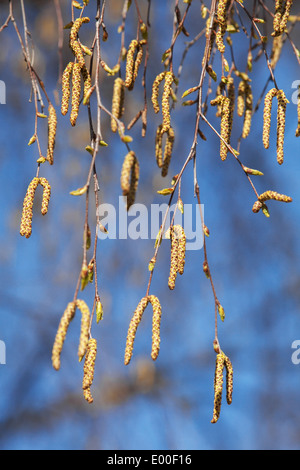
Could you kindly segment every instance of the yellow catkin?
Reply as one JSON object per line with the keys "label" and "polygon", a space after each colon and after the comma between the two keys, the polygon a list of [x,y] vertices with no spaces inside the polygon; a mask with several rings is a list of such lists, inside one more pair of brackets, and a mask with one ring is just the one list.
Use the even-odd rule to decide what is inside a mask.
{"label": "yellow catkin", "polygon": [[47,158],[48,162],[49,161],[50,165],[53,165],[54,161],[54,154],[55,142],[57,126],[57,117],[56,112],[54,106],[50,103],[48,110],[48,141]]}
{"label": "yellow catkin", "polygon": [[87,17],[82,17],[84,18],[80,18],[76,19],[70,31],[70,38],[69,40],[70,46],[81,68],[83,68],[85,65],[84,55],[81,47],[77,39],[78,34],[79,30],[83,23],[87,23],[91,20]]}
{"label": "yellow catkin", "polygon": [[134,63],[133,74],[132,82],[129,88],[130,89],[132,89],[137,78],[139,69],[142,62],[143,56],[143,48],[141,42],[140,42],[137,47],[137,51]]}
{"label": "yellow catkin", "polygon": [[130,151],[125,157],[122,168],[120,181],[121,183],[121,188],[123,192],[123,195],[127,197],[127,211],[134,202],[139,180],[139,176],[140,172],[138,159],[133,151]]}
{"label": "yellow catkin", "polygon": [[300,135],[300,85],[298,89],[298,93],[297,110],[298,120],[298,124],[295,135],[297,136],[295,137],[299,137]]}
{"label": "yellow catkin", "polygon": [[69,62],[64,71],[62,77],[62,93],[61,108],[61,112],[64,116],[68,113],[70,96],[70,83],[73,67],[73,62]]}
{"label": "yellow catkin", "polygon": [[31,237],[32,229],[33,206],[36,189],[39,184],[39,178],[33,178],[28,187],[23,203],[23,208],[21,221],[20,228],[20,232],[21,236],[25,236],[27,238]]}
{"label": "yellow catkin", "polygon": [[90,74],[86,66],[85,65],[81,68],[81,72],[84,84],[83,98],[83,102],[84,104],[88,104],[89,101],[88,96],[90,92],[91,86],[92,88],[92,83]]}
{"label": "yellow catkin", "polygon": [[162,118],[163,116],[162,129],[161,131],[163,135],[163,133],[168,132],[171,126],[170,108],[170,104],[169,100],[171,93],[171,87],[173,83],[174,79],[174,74],[170,71],[166,73],[162,98]]}
{"label": "yellow catkin", "polygon": [[284,160],[284,138],[285,134],[286,114],[286,108],[288,101],[283,90],[279,90],[277,94],[278,105],[277,118],[277,160],[278,164],[282,164]]}
{"label": "yellow catkin", "polygon": [[63,346],[70,323],[74,317],[76,309],[76,305],[75,302],[70,302],[67,306],[66,310],[65,310],[60,322],[56,335],[52,351],[52,364],[54,369],[58,371],[60,368],[61,363],[61,359],[60,359]]}
{"label": "yellow catkin", "polygon": [[180,275],[182,275],[184,271],[185,262],[186,244],[186,236],[183,227],[180,225],[175,225],[173,228],[175,236],[177,237],[178,241],[178,266],[177,268]]}
{"label": "yellow catkin", "polygon": [[118,120],[122,117],[124,110],[124,83],[122,79],[118,77],[118,78],[115,79],[114,84],[113,90],[112,107],[111,128],[112,132],[117,132],[118,126],[117,122],[116,121],[113,117],[114,115]]}
{"label": "yellow catkin", "polygon": [[232,120],[233,118],[231,110],[232,109],[231,104],[231,100],[227,97],[221,95],[211,101],[211,105],[214,106],[221,105],[221,136],[222,138],[220,142],[220,156],[222,161],[225,161],[227,157],[228,151],[227,145],[224,143],[230,144],[230,140],[232,127]]}
{"label": "yellow catkin", "polygon": [[72,82],[72,107],[70,117],[70,121],[72,126],[75,126],[78,117],[80,101],[81,89],[81,68],[79,64],[75,63],[73,67]]}
{"label": "yellow catkin", "polygon": [[160,83],[164,80],[166,73],[167,72],[162,72],[158,75],[157,75],[153,83],[152,88],[152,94],[151,98],[154,111],[156,114],[159,113],[160,109],[160,107],[158,99],[159,93],[159,89]]}
{"label": "yellow catkin", "polygon": [[213,418],[211,422],[212,423],[217,423],[218,420],[220,416],[222,402],[223,382],[224,357],[224,353],[219,353],[218,355],[217,353],[216,364],[214,384],[214,403]]}
{"label": "yellow catkin", "polygon": [[91,338],[88,343],[87,349],[84,366],[84,373],[82,387],[84,392],[87,391],[89,392],[83,394],[85,398],[89,403],[93,403],[93,398],[90,392],[90,388],[92,385],[94,377],[95,365],[96,358],[97,352],[97,343],[96,339]]}
{"label": "yellow catkin", "polygon": [[224,360],[224,364],[226,369],[226,397],[228,405],[231,405],[232,403],[233,387],[233,367],[231,362],[229,358],[226,356]]}
{"label": "yellow catkin", "polygon": [[174,290],[178,271],[178,253],[179,241],[176,235],[173,230],[170,231],[171,249],[171,254],[170,269],[168,282],[168,286],[170,290]]}
{"label": "yellow catkin", "polygon": [[149,302],[149,298],[147,297],[142,298],[137,307],[131,320],[128,331],[127,336],[126,344],[124,361],[125,365],[129,364],[132,357],[133,351],[133,347],[136,334],[138,326],[140,323],[144,312]]}
{"label": "yellow catkin", "polygon": [[162,311],[161,306],[159,299],[155,296],[154,295],[150,295],[149,297],[148,295],[148,300],[151,304],[153,309],[152,328],[152,342],[151,359],[156,360],[159,354],[160,346],[160,328]]}
{"label": "yellow catkin", "polygon": [[266,94],[264,102],[263,123],[263,144],[266,150],[267,148],[268,150],[270,143],[270,137],[271,119],[272,105],[273,99],[277,94],[277,88],[273,88]]}
{"label": "yellow catkin", "polygon": [[135,54],[138,47],[138,41],[134,39],[135,40],[132,40],[128,48],[126,60],[125,82],[126,89],[127,88],[132,90],[134,78]]}
{"label": "yellow catkin", "polygon": [[272,36],[276,36],[280,34],[280,26],[282,15],[283,10],[283,6],[284,0],[275,0],[275,11],[273,23],[273,27],[274,31],[273,30]]}
{"label": "yellow catkin", "polygon": [[175,139],[175,134],[173,128],[170,126],[169,130],[167,132],[167,138],[164,150],[164,158],[162,164],[162,177],[166,177],[168,173],[169,166],[171,161],[173,148]]}
{"label": "yellow catkin", "polygon": [[82,315],[80,335],[78,353],[80,362],[86,353],[87,348],[89,340],[90,317],[90,311],[86,303],[82,300],[77,299],[79,300],[76,301],[76,306],[80,311]]}
{"label": "yellow catkin", "polygon": [[282,0],[276,0],[275,5],[275,13],[274,17],[273,26],[274,32],[273,30],[272,36],[277,36],[281,35],[285,32],[289,15],[293,4],[293,0],[286,0],[285,2]]}
{"label": "yellow catkin", "polygon": [[253,96],[252,89],[250,85],[247,81],[242,80],[239,85],[238,93],[237,106],[237,112],[239,116],[244,116],[244,123],[243,127],[242,136],[244,139],[248,137],[250,133],[251,127],[252,118],[253,104]]}
{"label": "yellow catkin", "polygon": [[159,168],[161,168],[163,165],[163,158],[162,139],[163,137],[161,133],[162,125],[159,125],[157,128],[156,132],[155,141],[155,151],[156,161]]}
{"label": "yellow catkin", "polygon": [[223,54],[225,52],[224,37],[227,27],[227,4],[228,6],[230,0],[219,0],[219,2],[217,12],[217,21],[219,26],[216,35],[216,42],[219,52]]}
{"label": "yellow catkin", "polygon": [[44,188],[43,193],[42,203],[41,207],[41,211],[42,215],[46,215],[48,211],[48,209],[51,193],[51,186],[46,178],[39,178],[39,184]]}
{"label": "yellow catkin", "polygon": [[287,203],[292,202],[292,198],[286,195],[277,193],[277,192],[269,190],[261,194],[258,199],[261,203],[263,203],[268,200],[274,200],[283,202]]}

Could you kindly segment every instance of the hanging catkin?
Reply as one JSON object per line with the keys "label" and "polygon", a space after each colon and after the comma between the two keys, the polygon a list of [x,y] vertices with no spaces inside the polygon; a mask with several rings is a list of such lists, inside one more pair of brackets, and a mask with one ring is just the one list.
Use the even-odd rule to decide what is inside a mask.
{"label": "hanging catkin", "polygon": [[152,324],[152,342],[151,359],[156,360],[159,354],[160,346],[160,328],[162,311],[161,306],[159,299],[155,296],[154,295],[150,295],[149,297],[148,295],[148,302],[150,302],[152,306],[153,311]]}
{"label": "hanging catkin", "polygon": [[227,27],[227,4],[228,6],[230,0],[219,0],[217,12],[217,21],[219,25],[216,35],[216,42],[219,52],[223,54],[225,52],[224,37]]}
{"label": "hanging catkin", "polygon": [[163,88],[162,103],[162,118],[163,116],[162,128],[161,132],[163,133],[168,132],[171,126],[170,108],[170,104],[169,99],[171,94],[171,90],[172,84],[174,80],[174,76],[172,72],[167,72],[165,76],[164,89]]}
{"label": "hanging catkin", "polygon": [[70,97],[70,84],[73,67],[74,63],[73,62],[69,62],[64,71],[62,77],[62,93],[61,108],[61,112],[64,116],[68,113]]}
{"label": "hanging catkin", "polygon": [[77,60],[80,67],[82,69],[85,65],[84,55],[81,47],[77,39],[80,27],[85,23],[87,23],[91,20],[87,17],[82,17],[84,18],[80,18],[76,19],[70,31],[70,36],[69,43],[72,50]]}
{"label": "hanging catkin", "polygon": [[121,188],[123,192],[123,196],[127,196],[127,211],[135,201],[135,198],[139,180],[140,169],[139,168],[139,163],[134,151],[130,151],[125,157],[122,168],[121,175]]}
{"label": "hanging catkin", "polygon": [[21,221],[20,228],[20,234],[28,238],[31,236],[32,230],[33,204],[36,190],[39,184],[39,178],[35,177],[30,183],[27,189],[23,204],[23,208]]}
{"label": "hanging catkin", "polygon": [[135,38],[134,40],[132,40],[128,48],[126,60],[125,82],[125,84],[126,88],[131,89],[133,88],[134,80],[135,55],[138,48],[138,42]]}
{"label": "hanging catkin", "polygon": [[52,351],[52,364],[54,369],[58,371],[60,369],[61,361],[60,359],[63,346],[69,326],[71,322],[74,317],[76,309],[76,302],[70,302],[67,306],[66,310],[65,310],[60,322],[56,335]]}
{"label": "hanging catkin", "polygon": [[224,95],[220,95],[210,102],[212,106],[217,106],[217,105],[221,107],[221,131],[220,152],[220,156],[222,161],[226,161],[228,150],[226,143],[229,145],[230,141],[232,126],[232,109],[231,102],[230,98],[224,96]]}
{"label": "hanging catkin", "polygon": [[270,133],[271,121],[272,105],[273,99],[277,94],[277,88],[273,88],[266,94],[264,102],[263,125],[263,144],[266,150],[267,148],[268,150],[270,143]]}
{"label": "hanging catkin", "polygon": [[79,64],[75,63],[73,67],[72,80],[72,107],[70,117],[70,121],[72,126],[75,126],[78,117],[80,101],[81,89],[81,68]]}
{"label": "hanging catkin", "polygon": [[277,121],[277,160],[278,164],[282,164],[284,160],[284,139],[285,135],[286,115],[286,109],[288,101],[283,90],[278,90],[277,97],[278,102]]}
{"label": "hanging catkin", "polygon": [[51,192],[51,187],[47,179],[45,178],[39,178],[39,184],[44,188],[43,193],[42,203],[41,207],[41,211],[42,215],[46,215],[47,214],[50,200]]}
{"label": "hanging catkin", "polygon": [[112,106],[111,129],[113,132],[117,132],[118,126],[117,122],[114,118],[115,116],[118,120],[122,117],[124,110],[124,83],[122,79],[118,77],[118,78],[115,79],[114,84],[113,91]]}
{"label": "hanging catkin", "polygon": [[76,306],[80,311],[82,315],[81,326],[80,337],[79,342],[78,353],[79,361],[81,361],[86,353],[87,348],[89,339],[90,317],[90,311],[86,303],[82,300],[77,299],[79,300],[76,301]]}
{"label": "hanging catkin", "polygon": [[216,361],[216,365],[214,383],[214,403],[213,418],[211,422],[212,423],[217,423],[218,420],[220,416],[222,402],[223,382],[224,355],[221,353],[217,355]]}
{"label": "hanging catkin", "polygon": [[84,393],[84,397],[89,404],[93,403],[93,398],[90,389],[92,385],[94,378],[95,364],[97,352],[97,342],[95,338],[91,338],[88,343],[85,360],[84,365],[84,372],[82,388]]}
{"label": "hanging catkin", "polygon": [[134,341],[135,339],[138,326],[140,323],[144,312],[149,302],[149,297],[143,297],[139,303],[135,311],[130,323],[127,336],[124,361],[125,365],[128,365],[132,357]]}
{"label": "hanging catkin", "polygon": [[48,114],[48,141],[47,158],[48,162],[49,161],[50,165],[53,165],[54,161],[54,153],[55,143],[57,124],[57,118],[55,109],[53,105],[49,103]]}

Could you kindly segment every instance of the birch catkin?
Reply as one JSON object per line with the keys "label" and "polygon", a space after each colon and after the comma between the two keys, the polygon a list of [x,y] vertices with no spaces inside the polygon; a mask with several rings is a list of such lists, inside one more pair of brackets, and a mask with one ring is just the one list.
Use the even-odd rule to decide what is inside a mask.
{"label": "birch catkin", "polygon": [[136,156],[134,151],[130,151],[125,157],[122,168],[120,181],[121,183],[121,188],[123,192],[123,195],[127,197],[127,211],[134,202],[139,180],[139,163]]}
{"label": "birch catkin", "polygon": [[223,374],[224,366],[226,369],[226,396],[228,405],[232,404],[233,386],[233,369],[232,364],[229,358],[221,351],[221,352],[217,354],[215,375],[214,382],[214,403],[213,418],[211,423],[215,423],[219,420],[221,409],[222,402],[223,382],[224,384]]}
{"label": "birch catkin", "polygon": [[242,134],[242,138],[247,138],[250,134],[252,118],[253,104],[253,97],[252,90],[250,85],[246,80],[242,80],[239,85],[238,93],[237,106],[237,112],[240,117],[244,116],[244,121]]}
{"label": "birch catkin", "polygon": [[277,121],[277,160],[278,164],[282,164],[284,160],[284,138],[285,134],[286,114],[286,108],[288,101],[283,90],[278,90],[277,97],[278,102]]}
{"label": "birch catkin", "polygon": [[124,361],[125,365],[128,365],[132,357],[133,351],[133,347],[136,334],[138,326],[140,323],[144,312],[149,302],[149,297],[143,297],[139,303],[135,311],[130,323],[127,336]]}
{"label": "birch catkin", "polygon": [[228,405],[231,405],[232,403],[233,387],[233,367],[231,362],[229,358],[226,356],[224,360],[224,364],[226,369],[226,397]]}
{"label": "birch catkin", "polygon": [[134,76],[135,58],[135,54],[138,47],[138,42],[136,39],[132,40],[130,44],[127,52],[126,63],[125,80],[125,84],[126,88],[131,89],[132,89],[134,81]]}
{"label": "birch catkin", "polygon": [[89,100],[88,98],[90,93],[90,90],[92,86],[92,83],[90,74],[86,66],[85,65],[81,68],[81,72],[84,84],[83,99],[83,104],[88,104]]}
{"label": "birch catkin", "polygon": [[173,229],[174,233],[178,240],[178,266],[177,268],[180,275],[182,275],[184,271],[185,262],[186,244],[186,236],[183,227],[180,225],[175,225]]}
{"label": "birch catkin", "polygon": [[90,311],[86,303],[82,300],[77,299],[79,300],[76,301],[76,306],[80,311],[82,315],[81,326],[80,336],[79,343],[78,352],[79,360],[80,362],[86,353],[87,348],[89,340],[90,317]]}
{"label": "birch catkin", "polygon": [[263,123],[263,144],[266,150],[267,148],[268,150],[270,143],[270,135],[271,121],[272,105],[273,99],[277,94],[277,88],[273,88],[266,94],[264,102]]}
{"label": "birch catkin", "polygon": [[171,231],[170,229],[171,249],[171,253],[170,270],[168,282],[168,286],[170,290],[174,290],[178,271],[178,251],[179,241],[176,235],[176,234],[173,233],[173,228]]}
{"label": "birch catkin", "polygon": [[77,39],[80,27],[85,23],[87,23],[91,20],[87,17],[82,17],[84,18],[80,18],[76,19],[70,31],[70,41],[69,39],[70,46],[77,60],[80,67],[82,69],[85,65],[84,55],[81,47]]}
{"label": "birch catkin", "polygon": [[54,106],[50,103],[48,110],[48,141],[47,158],[48,162],[49,161],[50,165],[53,165],[54,161],[54,154],[55,142],[57,126],[57,119],[56,112]]}
{"label": "birch catkin", "polygon": [[162,128],[161,132],[163,133],[168,132],[171,126],[170,107],[169,99],[171,94],[171,88],[174,80],[174,76],[172,72],[167,72],[165,76],[164,88],[162,98],[162,118],[163,116]]}
{"label": "birch catkin", "polygon": [[217,12],[217,21],[219,25],[216,36],[216,42],[219,52],[223,54],[225,51],[224,38],[225,32],[226,34],[227,22],[227,4],[228,6],[230,0],[219,0],[219,2]]}
{"label": "birch catkin", "polygon": [[157,127],[155,139],[155,151],[156,161],[159,168],[161,168],[163,164],[163,156],[162,141],[163,137],[161,132],[162,128],[162,124]]}
{"label": "birch catkin", "polygon": [[273,30],[272,36],[279,36],[283,34],[285,32],[289,15],[290,15],[290,11],[293,4],[293,0],[286,0],[284,3],[284,0],[276,0],[275,3],[275,13],[274,17],[273,26],[274,32]]}
{"label": "birch catkin", "polygon": [[170,232],[171,244],[171,258],[169,278],[168,285],[170,290],[173,290],[175,287],[176,278],[178,272],[181,276],[184,272],[185,261],[186,243],[186,236],[183,227],[180,225],[176,225],[171,228]]}
{"label": "birch catkin", "polygon": [[79,64],[75,63],[73,67],[72,82],[72,107],[70,117],[70,121],[72,126],[75,126],[78,117],[80,101],[81,89],[81,68]]}
{"label": "birch catkin", "polygon": [[94,378],[95,364],[97,352],[97,343],[96,339],[91,338],[88,343],[85,360],[84,365],[84,372],[82,388],[83,388],[85,400],[89,403],[93,403],[93,398],[90,391],[90,386],[91,388]]}
{"label": "birch catkin", "polygon": [[283,202],[287,203],[292,202],[292,198],[283,194],[280,194],[274,191],[269,190],[261,194],[258,199],[261,203],[263,203],[268,200],[274,200]]}
{"label": "birch catkin", "polygon": [[27,190],[24,200],[23,204],[22,219],[21,217],[20,232],[21,236],[25,236],[27,238],[31,237],[32,229],[33,206],[36,189],[39,184],[39,178],[35,177],[30,183]]}
{"label": "birch catkin", "polygon": [[75,302],[70,302],[65,310],[60,322],[55,339],[52,351],[52,364],[54,369],[58,371],[60,369],[61,361],[60,359],[63,346],[69,326],[71,322],[74,317],[76,309],[76,305]]}
{"label": "birch catkin", "polygon": [[61,112],[64,116],[68,113],[70,97],[70,83],[73,67],[73,62],[69,62],[64,71],[62,77],[62,93],[61,108]]}
{"label": "birch catkin", "polygon": [[223,382],[224,357],[223,353],[219,353],[217,356],[216,361],[216,366],[214,382],[214,403],[213,418],[211,422],[212,423],[217,423],[218,420],[220,416],[222,402]]}
{"label": "birch catkin", "polygon": [[151,359],[156,360],[159,354],[160,346],[160,328],[162,311],[161,306],[159,299],[155,296],[154,295],[150,295],[149,297],[148,295],[148,302],[150,302],[152,306],[153,310],[152,327],[152,342]]}
{"label": "birch catkin", "polygon": [[220,105],[221,109],[221,131],[220,152],[220,156],[222,161],[226,161],[228,150],[226,143],[229,145],[230,141],[232,126],[232,118],[233,120],[232,112],[231,99],[222,95],[220,95],[210,102],[212,106]]}
{"label": "birch catkin", "polygon": [[152,88],[152,94],[151,98],[154,111],[156,114],[159,113],[160,109],[159,101],[158,100],[159,92],[159,88],[160,84],[164,79],[166,75],[166,72],[162,72],[158,75],[157,75],[153,83]]}
{"label": "birch catkin", "polygon": [[113,132],[117,132],[118,126],[117,122],[114,118],[115,116],[118,120],[122,117],[124,110],[124,83],[122,79],[118,77],[118,78],[115,79],[114,84],[113,91],[112,106],[111,129]]}
{"label": "birch catkin", "polygon": [[51,193],[51,187],[47,179],[45,178],[39,178],[39,184],[44,188],[43,193],[42,203],[41,207],[41,211],[42,215],[46,215],[48,211],[48,209]]}

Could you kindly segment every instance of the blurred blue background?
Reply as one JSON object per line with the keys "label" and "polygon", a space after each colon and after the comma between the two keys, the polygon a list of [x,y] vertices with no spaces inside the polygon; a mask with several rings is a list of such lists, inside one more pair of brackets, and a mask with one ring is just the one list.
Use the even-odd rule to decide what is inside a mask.
{"label": "blurred blue background", "polygon": [[[197,151],[197,168],[202,202],[205,207],[205,221],[211,233],[207,243],[209,261],[218,297],[226,312],[226,321],[218,326],[221,348],[232,360],[235,374],[233,404],[229,407],[224,399],[220,421],[212,426],[215,355],[212,345],[214,337],[214,302],[210,286],[202,271],[203,251],[187,251],[185,274],[177,280],[175,291],[170,292],[167,285],[169,266],[169,242],[162,242],[150,292],[159,297],[163,309],[160,356],[154,364],[151,359],[151,308],[147,309],[137,334],[133,358],[128,368],[123,365],[124,349],[129,321],[141,297],[145,295],[148,278],[148,263],[154,253],[153,240],[105,240],[98,244],[99,289],[104,308],[104,320],[91,329],[99,347],[93,388],[94,404],[89,406],[82,397],[82,365],[77,362],[77,348],[80,319],[78,315],[71,324],[63,350],[61,371],[57,373],[51,367],[51,350],[59,320],[68,302],[72,300],[82,260],[82,237],[84,222],[85,199],[71,197],[69,192],[85,184],[90,156],[84,149],[90,143],[86,109],[81,109],[76,129],[58,113],[58,128],[54,167],[42,166],[40,175],[48,178],[52,186],[50,209],[46,217],[40,215],[41,193],[37,193],[33,221],[33,233],[29,241],[20,237],[19,228],[23,197],[36,170],[37,148],[26,146],[34,131],[34,104],[29,102],[30,83],[15,31],[11,25],[1,33],[1,77],[7,88],[6,105],[0,105],[0,193],[1,226],[0,237],[0,339],[6,343],[6,365],[0,365],[0,449],[87,449],[132,450],[238,449],[300,449],[300,413],[299,408],[300,366],[292,363],[292,342],[300,339],[300,242],[299,141],[294,137],[297,124],[297,106],[292,102],[293,82],[299,78],[299,65],[287,40],[275,73],[280,88],[284,89],[289,100],[286,125],[285,162],[280,168],[276,161],[276,108],[272,113],[271,147],[266,151],[262,144],[262,108],[255,114],[250,137],[241,144],[240,159],[246,166],[263,171],[264,177],[253,177],[258,193],[270,189],[293,196],[293,204],[269,203],[270,219],[251,211],[255,196],[239,165],[230,154],[225,163],[219,159],[219,140],[205,124],[200,125],[208,141],[199,140]],[[140,122],[129,132],[142,168],[137,202],[146,204],[167,202],[156,191],[170,185],[171,177],[179,172],[188,154],[193,138],[195,108],[181,107],[181,93],[199,82],[204,43],[203,37],[188,52],[180,80],[177,103],[171,117],[176,139],[169,175],[164,180],[158,171],[154,155],[154,136],[161,117],[154,115],[150,101],[147,136],[142,140]],[[28,26],[34,42],[35,65],[58,111],[57,84],[59,61],[57,50],[57,21],[53,2],[26,2]],[[97,157],[101,202],[117,205],[121,193],[119,181],[126,148],[110,130],[110,119],[103,113],[102,131],[108,145]],[[154,77],[162,70],[161,55],[171,44],[174,1],[153,2],[151,10],[150,57],[147,74],[148,98]],[[103,57],[112,67],[117,61],[121,39],[117,33],[123,1],[108,2],[105,20],[110,39],[103,45]],[[199,21],[201,2],[194,1],[186,21],[190,37],[180,36],[174,50],[174,68],[178,69],[185,46],[204,26],[204,20]],[[140,75],[133,92],[126,94],[124,123],[128,123],[143,104],[143,92]],[[251,77],[255,104],[259,98],[269,75],[263,55],[255,64]],[[246,67],[248,40],[242,33],[233,37],[234,60],[242,72]],[[190,164],[182,178],[182,196],[184,203],[196,203],[193,192],[193,170]],[[113,78],[101,75],[101,93],[104,104],[110,109]],[[125,45],[136,35],[136,15],[134,4],[129,11]],[[242,126],[242,119],[235,115],[232,144],[236,149]],[[88,46],[93,42],[93,24],[82,28],[81,36]],[[64,25],[70,21],[70,2],[61,2]],[[63,55],[64,66],[71,57],[65,30]],[[92,308],[93,285],[80,294]],[[0,6],[1,25],[9,11],[5,1]],[[19,2],[15,2],[15,18],[22,33]],[[207,115],[218,130],[220,125],[213,108]],[[296,25],[291,36],[299,48],[299,29]],[[42,141],[46,147],[46,128],[43,121],[40,125]],[[85,12],[94,18],[94,1]],[[220,77],[219,54],[213,67]],[[90,225],[94,227],[93,208],[91,204]],[[141,11],[144,16],[148,2],[142,2]],[[261,27],[271,34],[271,24]],[[244,24],[249,28],[245,15],[240,11]],[[225,56],[231,60],[229,47]]]}

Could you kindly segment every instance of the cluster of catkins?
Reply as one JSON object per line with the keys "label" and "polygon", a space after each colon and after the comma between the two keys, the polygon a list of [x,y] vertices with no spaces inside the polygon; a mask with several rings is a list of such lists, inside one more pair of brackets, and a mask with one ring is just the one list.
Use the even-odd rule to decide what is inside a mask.
{"label": "cluster of catkins", "polygon": [[91,81],[91,77],[85,63],[85,54],[89,54],[89,49],[78,41],[78,34],[81,27],[84,23],[89,23],[90,19],[87,17],[83,17],[75,20],[71,27],[69,39],[69,43],[75,57],[76,61],[68,63],[62,75],[62,89],[61,112],[64,117],[68,112],[71,93],[71,82],[72,84],[71,111],[70,116],[70,124],[75,127],[78,116],[81,96],[81,79],[84,83],[83,98],[83,103],[84,105],[88,104],[91,94],[93,90]]}
{"label": "cluster of catkins", "polygon": [[77,299],[77,300],[69,303],[61,319],[56,335],[52,351],[52,364],[54,369],[58,371],[61,365],[61,354],[69,326],[75,315],[77,308],[81,313],[82,317],[78,353],[78,357],[80,362],[85,358],[83,384],[83,391],[85,399],[91,404],[93,400],[90,389],[93,381],[96,356],[97,352],[97,342],[90,335],[90,322],[91,318],[90,311],[86,303],[82,300]]}
{"label": "cluster of catkins", "polygon": [[[151,97],[153,108],[155,113],[159,113],[160,109],[159,99],[159,89],[160,85],[164,80],[164,84],[161,103],[162,113],[162,124],[158,126],[156,133],[155,146],[156,161],[159,168],[161,168],[163,177],[167,176],[169,167],[171,160],[175,137],[174,131],[171,125],[170,106],[170,99],[173,95],[173,91],[172,86],[176,79],[174,75],[171,71],[164,71],[157,75],[152,86],[152,97]],[[166,141],[163,153],[163,136],[166,135]]]}

